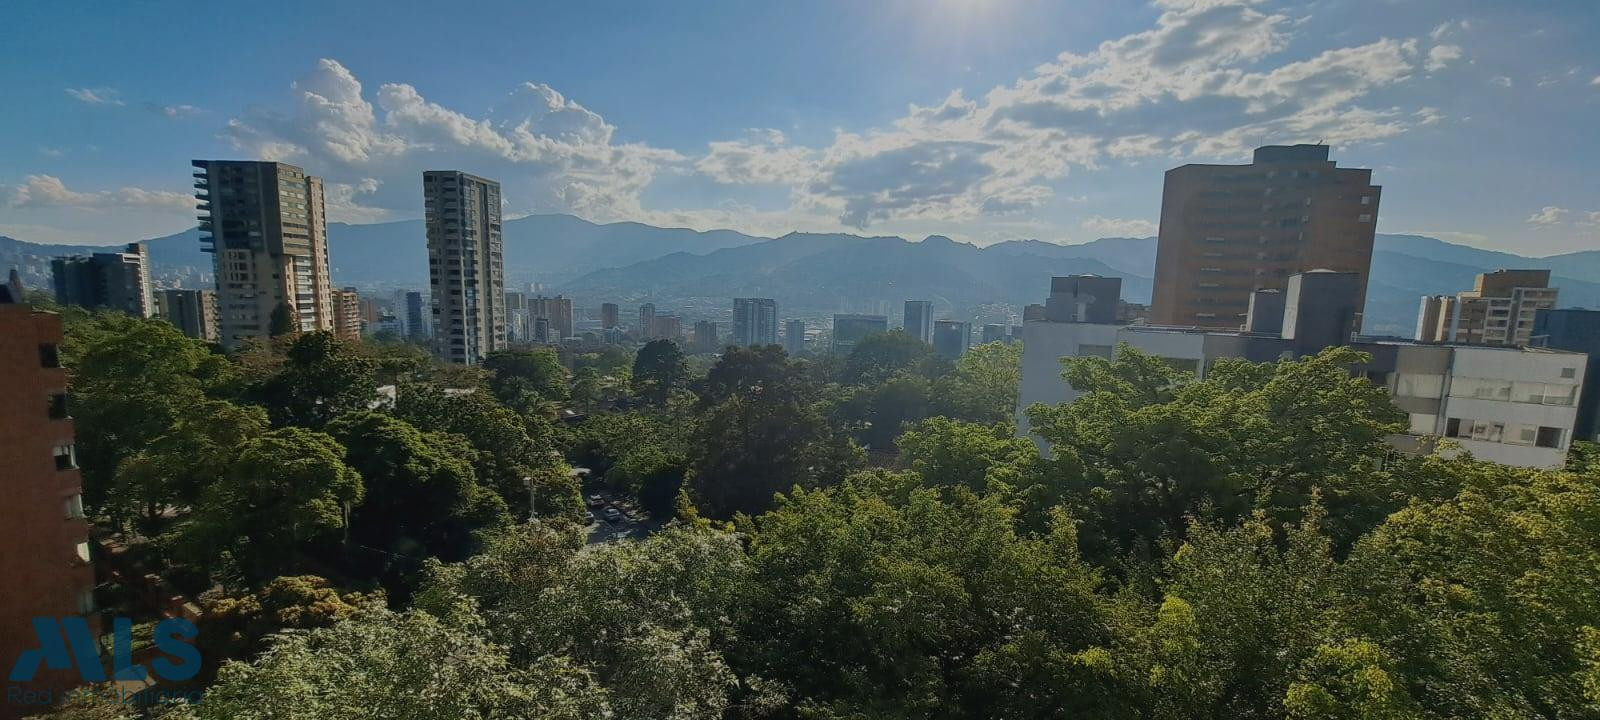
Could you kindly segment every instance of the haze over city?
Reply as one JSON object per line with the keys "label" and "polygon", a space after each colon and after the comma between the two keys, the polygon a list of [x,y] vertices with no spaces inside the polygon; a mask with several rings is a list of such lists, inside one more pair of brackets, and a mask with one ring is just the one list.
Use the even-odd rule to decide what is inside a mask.
{"label": "haze over city", "polygon": [[[150,5],[34,3],[10,9],[0,70],[11,103],[0,121],[0,234],[38,243],[115,244],[177,232],[195,224],[186,160],[197,157],[276,158],[326,179],[329,219],[357,224],[421,217],[415,180],[423,169],[461,167],[502,181],[506,214],[571,213],[596,222],[623,220],[774,236],[793,230],[950,237],[979,245],[1026,237],[1073,244],[1100,237],[1156,234],[1163,169],[1187,162],[1244,162],[1256,145],[1324,141],[1344,165],[1372,168],[1386,195],[1378,229],[1536,256],[1600,247],[1600,144],[1584,141],[1600,123],[1600,60],[1592,44],[1600,25],[1590,3],[1410,2],[1253,2],[1245,0],[1049,3],[1018,0],[938,0],[882,3],[488,6],[469,13],[441,13],[432,7],[291,2],[158,13]],[[274,43],[238,44],[247,35],[272,36]]]}

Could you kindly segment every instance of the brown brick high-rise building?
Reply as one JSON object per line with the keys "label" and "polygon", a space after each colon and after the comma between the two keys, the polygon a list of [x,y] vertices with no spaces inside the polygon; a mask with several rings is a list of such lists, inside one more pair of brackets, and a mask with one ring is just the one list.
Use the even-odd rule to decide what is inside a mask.
{"label": "brown brick high-rise building", "polygon": [[[89,616],[94,627],[93,572],[89,560],[88,527],[81,500],[81,482],[75,459],[74,426],[68,414],[65,370],[60,367],[58,351],[63,336],[59,316],[36,310],[24,302],[14,273],[10,284],[0,285],[0,414],[0,534],[0,672],[7,672],[23,651],[39,646],[30,622],[33,617]],[[53,670],[43,666],[31,683],[5,683],[34,688],[71,688],[81,684],[76,670]],[[8,717],[8,708],[0,702],[0,717]]]}
{"label": "brown brick high-rise building", "polygon": [[334,320],[334,334],[342,340],[349,342],[355,342],[361,339],[363,327],[361,299],[356,289],[351,287],[331,291]]}
{"label": "brown brick high-rise building", "polygon": [[1284,289],[1291,274],[1319,269],[1359,273],[1358,307],[1364,301],[1373,245],[1381,188],[1371,184],[1371,170],[1337,167],[1324,144],[1258,147],[1250,165],[1184,165],[1166,172],[1151,319],[1154,324],[1236,328],[1244,322],[1251,293],[1259,289]]}

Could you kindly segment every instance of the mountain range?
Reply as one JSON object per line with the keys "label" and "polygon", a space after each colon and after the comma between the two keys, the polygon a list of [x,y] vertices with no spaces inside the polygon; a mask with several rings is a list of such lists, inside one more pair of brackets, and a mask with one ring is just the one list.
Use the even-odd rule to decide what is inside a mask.
{"label": "mountain range", "polygon": [[[1149,302],[1156,252],[1156,238],[1106,238],[1071,246],[1035,240],[1009,241],[981,248],[937,235],[915,242],[896,237],[798,233],[767,239],[726,230],[700,231],[627,223],[595,224],[567,215],[533,215],[504,223],[507,287],[528,288],[531,283],[574,297],[580,308],[606,301],[629,305],[652,301],[662,310],[679,310],[692,317],[726,317],[734,296],[774,297],[784,316],[860,311],[898,313],[899,303],[907,298],[934,299],[937,313],[996,321],[1023,305],[1044,300],[1051,276],[1083,272],[1124,277],[1123,297],[1130,302]],[[1364,330],[1373,334],[1410,335],[1420,296],[1469,290],[1477,273],[1511,267],[1551,269],[1563,306],[1600,307],[1600,250],[1537,258],[1474,248],[1423,236],[1379,234],[1375,245]],[[425,287],[426,256],[422,222],[414,220],[367,225],[329,224],[331,269],[335,284],[379,291]],[[155,276],[165,285],[195,286],[208,282],[212,258],[200,250],[198,229],[147,240]],[[102,247],[34,244],[0,236],[0,268],[18,267],[30,285],[49,286],[49,257],[106,250]]]}

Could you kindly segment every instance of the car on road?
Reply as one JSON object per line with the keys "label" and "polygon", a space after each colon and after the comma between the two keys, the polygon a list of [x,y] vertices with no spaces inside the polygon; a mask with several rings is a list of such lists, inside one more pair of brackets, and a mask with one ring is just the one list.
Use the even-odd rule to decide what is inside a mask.
{"label": "car on road", "polygon": [[618,522],[623,519],[623,514],[615,507],[607,507],[603,513],[603,516],[607,522],[613,523]]}
{"label": "car on road", "polygon": [[597,518],[594,512],[590,511],[585,511],[585,518],[586,524],[593,524],[597,522]]}
{"label": "car on road", "polygon": [[587,500],[587,504],[589,507],[596,508],[605,504],[605,500],[603,496],[599,494],[593,494],[588,496]]}

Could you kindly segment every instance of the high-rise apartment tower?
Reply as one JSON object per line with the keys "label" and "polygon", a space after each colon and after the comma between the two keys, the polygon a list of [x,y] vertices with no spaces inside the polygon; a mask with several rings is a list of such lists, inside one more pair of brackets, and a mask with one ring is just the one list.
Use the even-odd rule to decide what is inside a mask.
{"label": "high-rise apartment tower", "polygon": [[441,359],[462,364],[477,364],[490,353],[507,347],[500,185],[494,181],[458,171],[426,171],[423,180],[429,265],[434,354]]}
{"label": "high-rise apartment tower", "polygon": [[261,338],[287,331],[333,331],[334,321],[322,182],[296,166],[272,162],[194,160],[202,248],[214,256],[220,342],[229,349],[250,338]]}

